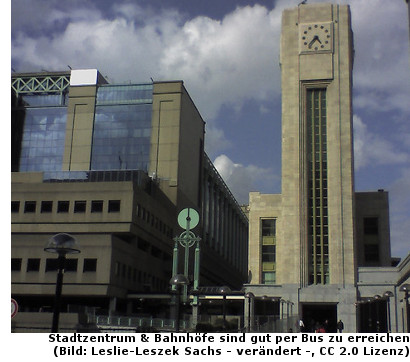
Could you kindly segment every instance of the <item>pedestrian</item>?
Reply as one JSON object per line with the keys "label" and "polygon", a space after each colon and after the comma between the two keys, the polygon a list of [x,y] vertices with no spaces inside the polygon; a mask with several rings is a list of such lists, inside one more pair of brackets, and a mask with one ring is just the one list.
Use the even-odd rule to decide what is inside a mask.
{"label": "pedestrian", "polygon": [[339,333],[343,333],[342,332],[344,328],[344,325],[341,319],[340,319],[337,324],[337,329]]}
{"label": "pedestrian", "polygon": [[299,322],[299,330],[300,332],[304,332],[305,327],[304,323],[302,319],[300,319]]}

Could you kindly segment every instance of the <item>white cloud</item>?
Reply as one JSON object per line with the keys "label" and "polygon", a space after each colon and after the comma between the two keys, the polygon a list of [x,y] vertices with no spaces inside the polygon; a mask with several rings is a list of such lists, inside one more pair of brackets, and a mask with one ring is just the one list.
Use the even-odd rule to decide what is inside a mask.
{"label": "white cloud", "polygon": [[263,168],[253,165],[244,166],[240,164],[235,163],[227,156],[223,154],[217,157],[213,162],[216,168],[228,186],[239,203],[244,204],[248,204],[249,200],[249,192],[254,190],[263,191],[269,184],[278,184],[279,178],[275,175],[274,175],[272,170],[267,168]]}
{"label": "white cloud", "polygon": [[52,70],[65,69],[67,64],[74,68],[97,67],[117,82],[146,80],[152,77],[156,79],[183,79],[190,93],[205,119],[209,120],[215,117],[222,104],[229,104],[239,110],[245,100],[251,98],[265,100],[272,95],[272,89],[276,90],[276,97],[280,94],[279,67],[275,68],[272,64],[278,57],[280,26],[280,12],[274,11],[270,12],[262,6],[238,8],[220,22],[203,16],[192,19],[182,24],[180,16],[175,10],[158,14],[130,3],[114,6],[115,19],[107,19],[98,11],[94,12],[82,7],[65,13],[58,9],[48,11],[53,19],[42,25],[51,27],[58,20],[66,22],[67,26],[60,32],[55,32],[33,38],[27,33],[14,31],[14,39],[12,47],[12,59],[19,64],[18,71],[43,69]]}
{"label": "white cloud", "polygon": [[226,139],[225,135],[222,129],[217,128],[211,125],[207,125],[206,130],[206,135],[205,139],[206,141],[205,148],[208,155],[211,159],[213,158],[222,151],[229,149],[232,145],[230,141]]}
{"label": "white cloud", "polygon": [[379,135],[373,133],[361,119],[361,118],[356,115],[353,116],[354,134],[354,154],[355,168],[357,170],[370,164],[375,165],[400,164],[410,161],[410,153],[398,150],[398,146]]}

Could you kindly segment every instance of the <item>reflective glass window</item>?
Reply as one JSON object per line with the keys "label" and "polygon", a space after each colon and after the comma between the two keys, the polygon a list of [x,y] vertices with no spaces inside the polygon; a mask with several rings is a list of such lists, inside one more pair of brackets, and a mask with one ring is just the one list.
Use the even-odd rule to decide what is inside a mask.
{"label": "reflective glass window", "polygon": [[153,88],[152,84],[140,84],[138,85],[104,85],[99,87],[97,93],[97,105],[107,104],[136,103],[152,103],[152,92]]}
{"label": "reflective glass window", "polygon": [[32,171],[57,171],[61,170],[62,164],[65,140],[66,114],[66,107],[51,107],[49,108],[26,108],[24,112],[24,123],[21,147],[20,163],[19,170],[23,172]]}
{"label": "reflective glass window", "polygon": [[36,107],[53,106],[57,106],[66,105],[68,101],[68,93],[58,94],[32,94],[22,95],[22,99],[24,107]]}
{"label": "reflective glass window", "polygon": [[96,106],[93,140],[91,164],[91,170],[117,170],[132,169],[147,170],[149,161],[150,140],[151,134],[151,122],[152,104],[127,104],[129,105]]}

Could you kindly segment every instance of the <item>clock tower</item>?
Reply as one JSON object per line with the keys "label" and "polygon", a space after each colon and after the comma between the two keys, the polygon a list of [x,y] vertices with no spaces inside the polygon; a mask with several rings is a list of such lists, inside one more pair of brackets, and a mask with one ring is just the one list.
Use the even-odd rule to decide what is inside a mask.
{"label": "clock tower", "polygon": [[[353,38],[349,5],[321,4],[303,4],[283,12],[280,53],[282,104],[282,194],[263,194],[259,192],[251,192],[249,198],[249,248],[250,286],[245,290],[266,301],[270,297],[276,301],[282,320],[285,313],[302,318],[311,330],[317,322],[328,326],[327,330],[335,332],[337,321],[341,319],[345,326],[345,332],[374,331],[367,323],[372,307],[358,304],[364,296],[384,293],[375,287],[377,278],[358,268],[358,264],[364,266],[362,254],[372,257],[372,251],[384,250],[385,265],[390,266],[388,225],[388,209],[388,203],[378,204],[377,200],[381,200],[382,193],[354,193],[352,98]],[[383,275],[377,281],[383,289],[389,277]]]}
{"label": "clock tower", "polygon": [[338,311],[347,321],[355,312],[352,308],[356,299],[356,275],[357,271],[355,258],[353,161],[352,88],[353,46],[349,7],[330,4],[301,5],[294,9],[284,11],[282,19],[281,49],[282,101],[282,231],[277,243],[276,283],[299,286],[300,290],[300,303],[322,303],[326,294],[334,295],[327,302],[338,303]]}

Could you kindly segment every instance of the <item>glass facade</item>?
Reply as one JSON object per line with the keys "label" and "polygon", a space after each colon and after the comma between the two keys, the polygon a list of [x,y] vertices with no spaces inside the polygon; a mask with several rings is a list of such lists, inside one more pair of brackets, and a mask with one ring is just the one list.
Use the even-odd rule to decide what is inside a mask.
{"label": "glass facade", "polygon": [[329,283],[329,260],[328,227],[328,209],[327,186],[327,142],[326,119],[326,89],[309,89],[307,92],[307,112],[306,116],[307,120],[307,148],[308,170],[308,233],[309,255],[309,284],[325,284]]}
{"label": "glass facade", "polygon": [[[92,140],[92,148],[90,170],[148,170],[150,146],[153,84],[141,84],[139,85],[103,85],[98,87],[97,91]],[[68,93],[68,89],[59,92],[49,93],[42,91],[37,91],[17,95],[13,93],[12,120],[12,171],[28,172],[33,171],[55,172],[62,171],[66,132]]]}
{"label": "glass facade", "polygon": [[152,84],[147,85],[111,86],[100,86],[97,91],[97,103],[95,113],[94,127],[92,143],[91,170],[116,170],[135,169],[147,171],[148,169],[150,146],[152,109]]}
{"label": "glass facade", "polygon": [[20,101],[23,106],[15,109],[16,122],[22,124],[22,134],[20,150],[20,156],[18,170],[22,172],[35,171],[56,171],[61,170],[64,150],[66,121],[67,117],[66,98],[64,95],[27,95],[20,98]]}

